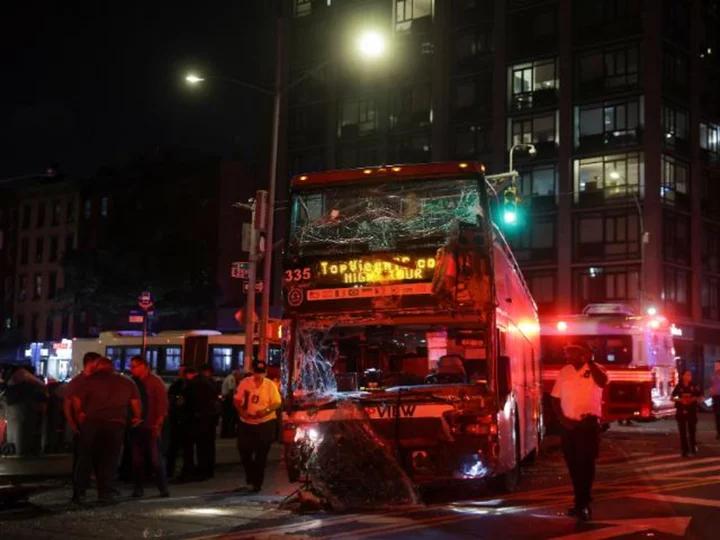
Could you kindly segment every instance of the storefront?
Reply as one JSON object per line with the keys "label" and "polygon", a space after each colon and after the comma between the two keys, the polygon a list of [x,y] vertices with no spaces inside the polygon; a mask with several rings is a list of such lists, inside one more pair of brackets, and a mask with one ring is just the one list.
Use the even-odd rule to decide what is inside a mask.
{"label": "storefront", "polygon": [[69,377],[72,354],[72,340],[64,339],[59,342],[35,342],[27,344],[24,350],[24,360],[33,366],[38,377],[48,379],[54,379],[60,381],[64,381]]}

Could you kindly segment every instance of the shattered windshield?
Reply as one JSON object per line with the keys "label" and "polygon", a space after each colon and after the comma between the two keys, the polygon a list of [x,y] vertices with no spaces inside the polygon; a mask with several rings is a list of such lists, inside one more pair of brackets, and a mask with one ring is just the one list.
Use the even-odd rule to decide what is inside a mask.
{"label": "shattered windshield", "polygon": [[293,195],[290,241],[290,248],[297,256],[333,253],[364,253],[408,247],[437,247],[445,238],[453,226],[459,223],[478,224],[478,216],[483,216],[477,178],[462,179],[405,181],[378,185],[351,185],[297,193]]}

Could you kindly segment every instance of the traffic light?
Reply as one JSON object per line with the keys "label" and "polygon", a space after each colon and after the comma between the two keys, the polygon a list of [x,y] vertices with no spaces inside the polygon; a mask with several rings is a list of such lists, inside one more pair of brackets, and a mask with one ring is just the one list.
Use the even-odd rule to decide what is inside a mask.
{"label": "traffic light", "polygon": [[518,210],[517,205],[518,201],[517,192],[515,186],[510,186],[504,191],[503,218],[504,225],[515,225],[518,220]]}

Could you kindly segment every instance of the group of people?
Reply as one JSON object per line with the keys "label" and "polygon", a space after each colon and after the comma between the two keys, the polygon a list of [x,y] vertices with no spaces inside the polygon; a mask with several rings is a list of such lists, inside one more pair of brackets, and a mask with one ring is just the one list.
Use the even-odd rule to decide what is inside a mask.
{"label": "group of people", "polygon": [[[552,392],[553,407],[563,429],[561,441],[562,452],[571,478],[574,492],[574,506],[568,510],[568,514],[584,521],[592,520],[591,493],[595,475],[595,462],[599,454],[603,390],[608,381],[608,376],[604,369],[593,360],[591,352],[585,343],[570,343],[564,350],[569,363],[560,370]],[[682,457],[692,457],[697,453],[696,433],[698,405],[703,396],[700,389],[692,380],[692,373],[686,369],[671,395],[675,404]],[[720,363],[716,363],[712,392],[718,439],[720,439]]]}
{"label": "group of people", "polygon": [[[112,484],[124,446],[131,459],[133,497],[143,497],[148,464],[161,497],[169,497],[168,478],[175,476],[177,456],[182,451],[183,465],[175,483],[204,480],[214,477],[216,431],[222,408],[210,365],[205,365],[199,370],[189,366],[181,367],[180,376],[166,392],[164,381],[153,373],[144,356],[134,356],[130,362],[131,378],[115,371],[112,361],[96,353],[87,353],[83,360],[83,370],[66,385],[63,392],[65,417],[74,435],[73,477],[73,501],[81,505],[85,501],[91,475],[95,474],[99,503],[112,503],[118,493]],[[251,375],[235,384],[232,402],[238,420],[237,433],[238,448],[246,476],[247,490],[258,492],[262,487],[268,453],[277,433],[277,412],[282,403],[277,385],[266,377],[266,363],[254,360]],[[161,438],[166,418],[169,425],[169,441],[166,463],[162,457]]]}

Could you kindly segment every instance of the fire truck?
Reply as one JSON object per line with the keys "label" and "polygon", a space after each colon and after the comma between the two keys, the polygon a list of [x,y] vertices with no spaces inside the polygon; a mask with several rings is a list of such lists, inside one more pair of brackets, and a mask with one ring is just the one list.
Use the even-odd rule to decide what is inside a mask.
{"label": "fire truck", "polygon": [[560,369],[565,365],[564,347],[571,341],[582,341],[588,346],[595,360],[606,369],[610,380],[603,393],[603,419],[605,423],[638,419],[647,420],[672,415],[674,411],[671,393],[678,380],[677,361],[673,344],[673,336],[677,329],[667,318],[650,310],[651,315],[637,316],[630,306],[619,304],[590,304],[580,314],[564,316],[541,321],[542,378],[543,382],[545,419],[550,426],[554,417],[551,406],[550,394]]}
{"label": "fire truck", "polygon": [[[375,167],[300,175],[291,180],[291,221],[284,263],[284,394],[283,436],[291,481],[298,477],[297,449],[309,439],[319,440],[332,422],[364,421],[392,448],[403,468],[419,484],[448,480],[488,479],[500,489],[513,489],[519,478],[519,462],[536,454],[542,432],[539,331],[536,307],[512,253],[499,229],[493,223],[483,165],[476,163],[437,163]],[[346,413],[340,404],[353,403],[355,413]]]}

